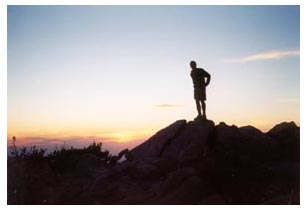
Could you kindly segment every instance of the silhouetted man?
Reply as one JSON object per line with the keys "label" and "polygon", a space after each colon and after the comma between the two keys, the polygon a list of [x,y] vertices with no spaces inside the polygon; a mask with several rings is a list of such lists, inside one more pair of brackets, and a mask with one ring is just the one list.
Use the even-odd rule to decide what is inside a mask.
{"label": "silhouetted man", "polygon": [[[206,87],[209,85],[211,77],[210,74],[203,69],[199,68],[197,68],[197,65],[195,61],[191,61],[190,64],[190,65],[192,69],[191,74],[190,74],[192,78],[194,87],[194,100],[195,98],[198,114],[198,116],[194,119],[199,119],[203,116],[204,119],[206,119],[206,103],[205,105],[206,97]],[[203,114],[201,116],[201,106],[202,108],[202,112]]]}

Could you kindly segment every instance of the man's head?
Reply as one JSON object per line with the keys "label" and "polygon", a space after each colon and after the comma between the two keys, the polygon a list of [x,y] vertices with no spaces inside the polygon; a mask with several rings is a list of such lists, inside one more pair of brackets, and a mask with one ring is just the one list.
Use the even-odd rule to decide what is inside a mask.
{"label": "man's head", "polygon": [[190,64],[191,68],[194,69],[198,66],[197,65],[195,61],[191,61]]}

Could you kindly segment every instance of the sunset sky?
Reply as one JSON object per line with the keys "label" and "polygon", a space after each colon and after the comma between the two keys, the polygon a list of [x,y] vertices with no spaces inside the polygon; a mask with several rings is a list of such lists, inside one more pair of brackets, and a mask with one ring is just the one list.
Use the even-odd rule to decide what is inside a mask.
{"label": "sunset sky", "polygon": [[8,81],[8,139],[14,135],[29,140],[38,138],[53,139],[68,139],[72,137],[86,140],[90,138],[127,142],[137,139],[144,140],[162,128],[179,119],[193,120],[197,113],[193,96],[193,90],[189,64],[190,60],[195,60],[199,67],[206,69],[212,76],[211,83],[207,90],[207,117],[217,124],[222,121],[240,126],[245,125],[252,125],[266,131],[276,124],[285,121],[295,121],[299,126],[300,78],[300,10],[299,6],[8,6]]}

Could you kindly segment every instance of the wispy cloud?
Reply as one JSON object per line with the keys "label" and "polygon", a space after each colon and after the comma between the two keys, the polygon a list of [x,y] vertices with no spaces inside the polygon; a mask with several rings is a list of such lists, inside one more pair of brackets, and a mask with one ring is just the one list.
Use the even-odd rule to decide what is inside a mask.
{"label": "wispy cloud", "polygon": [[162,108],[168,108],[179,107],[182,105],[176,104],[159,104],[155,105],[155,107]]}
{"label": "wispy cloud", "polygon": [[278,102],[283,104],[296,103],[300,103],[300,99],[298,98],[282,98],[278,100]]}
{"label": "wispy cloud", "polygon": [[277,50],[259,53],[258,54],[254,54],[237,58],[225,59],[224,62],[231,63],[242,63],[256,61],[263,60],[280,59],[288,57],[299,56],[300,54],[300,50],[298,49],[294,50],[290,50],[286,51]]}

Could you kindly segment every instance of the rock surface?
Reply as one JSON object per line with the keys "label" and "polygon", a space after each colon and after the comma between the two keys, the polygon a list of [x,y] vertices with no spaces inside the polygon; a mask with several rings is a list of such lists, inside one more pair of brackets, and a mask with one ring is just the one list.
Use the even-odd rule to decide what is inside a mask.
{"label": "rock surface", "polygon": [[[220,123],[215,126],[214,122],[209,120],[200,120],[188,122],[184,120],[179,120],[158,132],[146,141],[130,151],[124,150],[118,157],[129,153],[128,159],[111,167],[96,167],[100,163],[95,163],[95,167],[91,166],[92,175],[84,179],[71,178],[59,186],[53,188],[47,192],[41,192],[40,200],[44,200],[43,196],[47,196],[46,200],[51,204],[210,204],[300,204],[299,186],[300,188],[299,163],[300,129],[292,122],[277,125],[266,134],[251,126],[238,127]],[[86,161],[80,161],[80,168],[85,166],[98,161],[93,157],[88,157]],[[30,203],[39,203],[32,199]],[[44,176],[52,177],[50,174]]]}
{"label": "rock surface", "polygon": [[186,124],[186,120],[181,120],[177,121],[165,128],[156,133],[156,134],[146,141],[132,150],[131,151],[132,156],[137,159],[141,159],[145,157],[160,157],[163,152],[165,148],[170,142],[171,140],[175,138]]}

